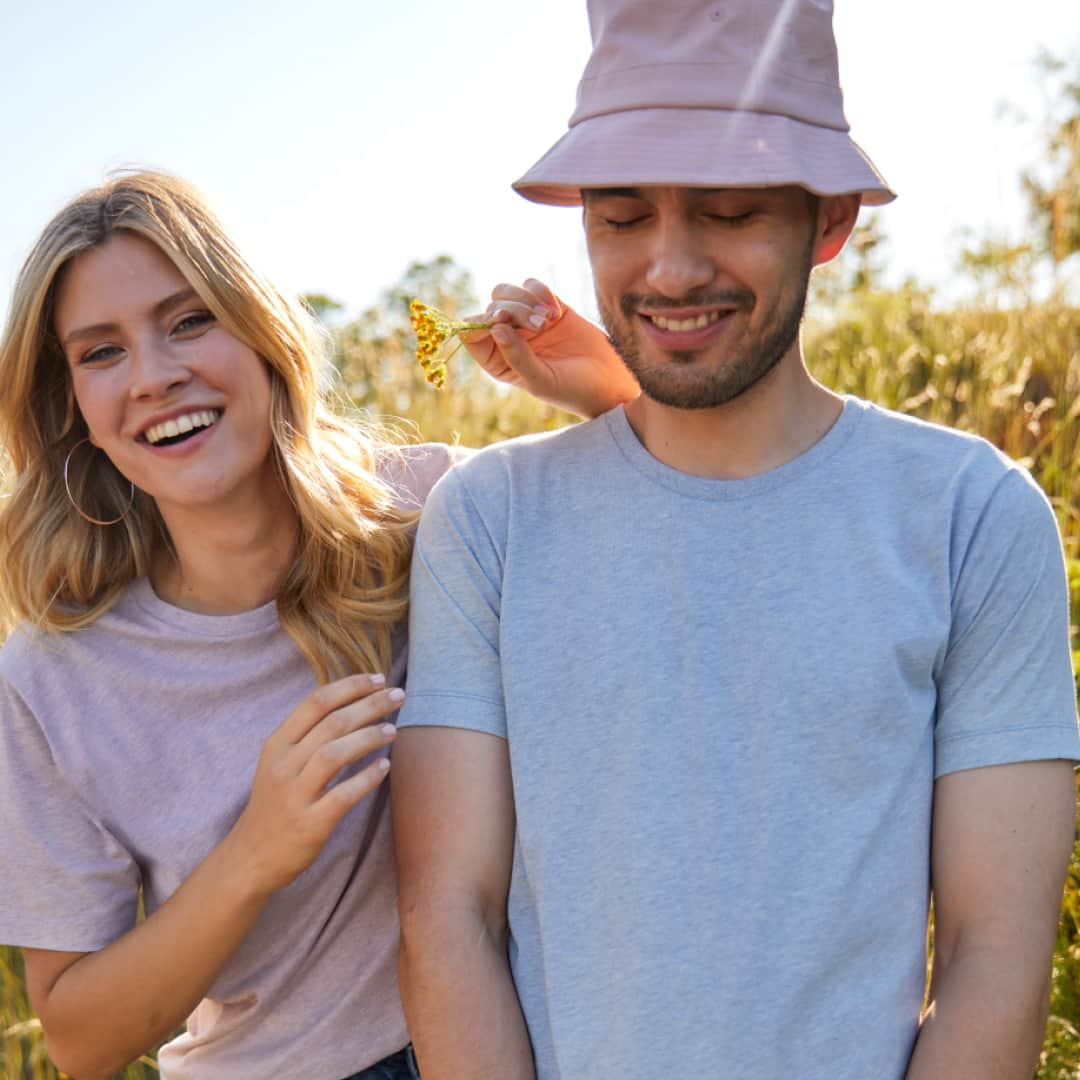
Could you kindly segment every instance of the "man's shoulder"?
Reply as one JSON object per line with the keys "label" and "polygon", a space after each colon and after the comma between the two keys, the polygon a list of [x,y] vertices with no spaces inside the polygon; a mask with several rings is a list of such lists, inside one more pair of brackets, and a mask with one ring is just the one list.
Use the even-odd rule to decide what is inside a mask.
{"label": "man's shoulder", "polygon": [[982,436],[856,399],[853,404],[865,411],[863,452],[906,470],[919,469],[928,475],[940,477],[942,481],[995,485],[1010,475],[1031,480],[1026,470]]}
{"label": "man's shoulder", "polygon": [[539,475],[554,467],[566,472],[583,460],[593,460],[602,445],[611,442],[606,414],[596,418],[553,431],[524,435],[498,442],[471,453],[449,470],[436,486],[436,492],[450,490],[468,491],[474,498],[481,499],[488,494],[498,496],[525,477]]}
{"label": "man's shoulder", "polygon": [[981,524],[997,531],[1004,522],[1013,530],[1023,521],[1024,527],[1049,535],[1057,528],[1048,498],[1022,462],[1016,462],[983,437],[864,402],[857,403],[866,411],[861,451],[854,467],[861,470],[876,499],[892,502],[933,520],[936,508],[949,516],[954,540],[970,538]]}

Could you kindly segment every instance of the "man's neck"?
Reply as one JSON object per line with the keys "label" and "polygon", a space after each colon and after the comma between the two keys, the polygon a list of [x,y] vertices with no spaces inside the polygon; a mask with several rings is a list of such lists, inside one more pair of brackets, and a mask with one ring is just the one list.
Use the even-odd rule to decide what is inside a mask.
{"label": "man's neck", "polygon": [[626,416],[641,443],[659,461],[682,472],[711,479],[741,479],[767,472],[795,459],[819,441],[840,417],[843,399],[812,379],[799,357],[789,364],[786,360],[740,396],[719,407],[691,410],[672,408],[642,396],[625,406]]}

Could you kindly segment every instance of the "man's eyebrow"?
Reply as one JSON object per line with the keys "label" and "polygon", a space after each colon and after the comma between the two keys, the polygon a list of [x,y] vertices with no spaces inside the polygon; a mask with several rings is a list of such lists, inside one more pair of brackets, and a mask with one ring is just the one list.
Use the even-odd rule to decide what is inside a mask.
{"label": "man's eyebrow", "polygon": [[[155,303],[151,309],[151,315],[155,319],[174,307],[199,297],[197,291],[189,285]],[[117,329],[117,324],[106,322],[86,326],[77,329],[68,334],[61,343],[64,348],[68,347],[71,343],[109,333]]]}
{"label": "man's eyebrow", "polygon": [[[649,187],[618,187],[584,188],[581,191],[583,202],[593,199],[618,197],[640,199],[645,198]],[[711,187],[701,187],[677,185],[691,197],[698,198],[713,197],[723,195],[750,195],[761,191],[761,187],[733,187],[729,186]]]}
{"label": "man's eyebrow", "polygon": [[581,194],[584,203],[592,199],[608,197],[641,198],[642,192],[641,188],[632,187],[606,188],[583,188]]}

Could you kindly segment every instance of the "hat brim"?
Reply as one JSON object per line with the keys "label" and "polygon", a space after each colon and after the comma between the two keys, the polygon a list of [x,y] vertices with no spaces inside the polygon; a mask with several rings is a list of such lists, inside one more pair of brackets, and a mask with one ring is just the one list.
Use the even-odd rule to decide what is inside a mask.
{"label": "hat brim", "polygon": [[574,125],[512,188],[533,202],[566,206],[581,205],[581,188],[669,185],[693,187],[768,187],[796,185],[821,195],[860,193],[865,204],[882,205],[896,198],[868,157],[845,131],[816,125],[773,114],[698,108],[657,108],[620,111],[589,117]]}

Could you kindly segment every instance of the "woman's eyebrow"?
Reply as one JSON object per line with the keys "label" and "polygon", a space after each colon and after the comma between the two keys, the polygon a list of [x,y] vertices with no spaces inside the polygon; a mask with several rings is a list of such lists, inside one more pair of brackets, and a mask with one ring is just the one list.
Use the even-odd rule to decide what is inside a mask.
{"label": "woman's eyebrow", "polygon": [[[156,302],[151,309],[152,317],[157,318],[173,307],[199,297],[194,288],[188,286]],[[77,329],[68,334],[61,342],[62,346],[66,348],[69,344],[79,340],[95,337],[103,333],[108,333],[117,329],[117,324],[109,322],[87,325]]]}

